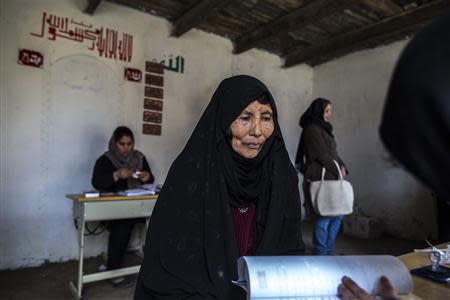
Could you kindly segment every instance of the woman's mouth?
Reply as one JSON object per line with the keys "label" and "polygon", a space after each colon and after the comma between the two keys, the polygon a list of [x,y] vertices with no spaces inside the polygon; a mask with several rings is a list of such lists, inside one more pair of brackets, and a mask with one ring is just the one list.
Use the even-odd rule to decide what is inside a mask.
{"label": "woman's mouth", "polygon": [[247,148],[256,150],[260,149],[261,145],[260,143],[243,143],[246,148],[247,146]]}

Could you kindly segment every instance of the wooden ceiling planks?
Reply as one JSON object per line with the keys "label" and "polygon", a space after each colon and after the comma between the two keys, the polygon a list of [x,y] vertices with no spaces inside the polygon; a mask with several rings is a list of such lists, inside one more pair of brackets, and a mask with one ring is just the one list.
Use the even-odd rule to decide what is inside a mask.
{"label": "wooden ceiling planks", "polygon": [[332,0],[316,0],[294,10],[288,14],[276,19],[273,21],[265,25],[245,34],[237,39],[235,42],[234,54],[239,54],[257,46],[259,43],[285,31],[292,31],[297,28],[306,26],[310,24],[314,21],[328,16],[337,10],[342,9],[354,3],[353,1],[347,0],[338,1]]}
{"label": "wooden ceiling planks", "polygon": [[178,37],[193,28],[197,26],[201,23],[205,21],[214,14],[216,14],[219,9],[226,6],[235,1],[236,0],[202,0],[193,6],[174,21],[172,31],[172,36]]}
{"label": "wooden ceiling planks", "polygon": [[[168,19],[173,24],[172,35],[178,37],[195,28],[216,34],[232,40],[234,44],[233,53],[238,54],[253,48],[262,49],[285,58],[284,68],[303,63],[315,65],[361,49],[373,47],[400,39],[417,31],[425,23],[450,7],[450,0],[178,0],[107,0],[111,2],[121,4]],[[88,6],[98,5],[101,0],[88,0]]]}
{"label": "wooden ceiling planks", "polygon": [[359,50],[364,43],[370,43],[370,41],[376,39],[381,42],[387,38],[391,39],[395,36],[404,36],[405,32],[413,31],[432,18],[444,12],[450,3],[450,0],[444,0],[440,1],[435,1],[405,12],[401,14],[383,20],[370,26],[339,35],[328,40],[320,44],[312,46],[305,50],[301,49],[291,51],[285,58],[284,68],[306,62],[317,61],[322,61],[318,58],[322,56],[327,58],[327,60]]}
{"label": "wooden ceiling planks", "polygon": [[404,9],[392,0],[361,0],[362,3],[371,8],[379,12],[383,13],[383,15],[387,17],[402,13]]}

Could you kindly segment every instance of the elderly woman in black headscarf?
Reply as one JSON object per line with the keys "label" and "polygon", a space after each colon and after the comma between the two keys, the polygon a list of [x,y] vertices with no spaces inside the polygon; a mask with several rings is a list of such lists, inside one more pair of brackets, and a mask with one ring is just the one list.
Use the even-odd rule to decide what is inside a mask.
{"label": "elderly woman in black headscarf", "polygon": [[171,167],[150,220],[144,257],[135,292],[135,299],[245,299],[245,293],[230,282],[237,279],[237,257],[244,255],[277,255],[302,253],[303,247],[301,224],[300,201],[295,170],[289,158],[279,126],[275,102],[265,85],[255,78],[243,74],[226,79],[220,84],[183,150]]}
{"label": "elderly woman in black headscarf", "polygon": [[346,167],[342,160],[339,156],[337,150],[337,145],[333,133],[333,128],[330,122],[332,114],[332,110],[331,101],[323,98],[317,98],[311,104],[301,117],[299,124],[303,129],[300,139],[295,162],[297,169],[304,175],[303,187],[305,198],[305,207],[306,215],[311,216],[314,221],[313,243],[314,249],[314,253],[318,255],[329,255],[334,254],[334,243],[340,228],[343,217],[341,216],[325,217],[317,215],[312,208],[312,204],[310,192],[310,182],[321,180],[322,172],[322,168],[325,168],[325,180],[337,180],[339,177],[339,171],[334,163],[337,162],[341,170],[342,175],[346,176],[348,172]]}
{"label": "elderly woman in black headscarf", "polygon": [[[145,183],[153,183],[154,179],[147,161],[144,154],[134,148],[134,136],[131,130],[127,127],[123,126],[119,126],[114,131],[109,141],[108,151],[98,158],[95,164],[92,177],[92,185],[98,190],[102,192],[115,192],[136,187]],[[111,270],[119,268],[122,263],[126,248],[130,239],[131,233],[135,224],[145,222],[145,219],[140,218],[109,221],[108,228],[110,232],[108,244],[108,250],[107,269]],[[120,277],[112,280],[111,283],[117,287],[122,287],[131,286],[133,282]]]}

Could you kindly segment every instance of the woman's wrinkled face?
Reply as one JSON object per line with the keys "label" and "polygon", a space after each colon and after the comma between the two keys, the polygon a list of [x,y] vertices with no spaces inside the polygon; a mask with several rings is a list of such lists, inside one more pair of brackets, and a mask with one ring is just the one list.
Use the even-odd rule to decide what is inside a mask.
{"label": "woman's wrinkled face", "polygon": [[325,122],[330,122],[332,114],[332,109],[331,104],[329,104],[325,107],[324,112],[324,113],[323,117]]}
{"label": "woman's wrinkled face", "polygon": [[256,101],[251,102],[233,122],[230,126],[232,136],[231,143],[232,149],[240,155],[246,158],[253,158],[257,156],[266,140],[270,137],[274,130],[273,112],[270,104],[262,104]]}
{"label": "woman's wrinkled face", "polygon": [[117,147],[119,153],[124,156],[128,156],[131,152],[133,149],[134,143],[131,137],[129,136],[123,136],[123,137],[119,139],[116,143],[116,147]]}

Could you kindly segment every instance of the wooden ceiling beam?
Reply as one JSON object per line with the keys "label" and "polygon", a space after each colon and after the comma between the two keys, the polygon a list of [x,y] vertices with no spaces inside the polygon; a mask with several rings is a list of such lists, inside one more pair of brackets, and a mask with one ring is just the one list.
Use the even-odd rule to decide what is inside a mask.
{"label": "wooden ceiling beam", "polygon": [[178,37],[195,27],[205,20],[219,9],[229,4],[236,0],[202,0],[188,10],[177,19],[174,21],[171,34],[173,36]]}
{"label": "wooden ceiling beam", "polygon": [[378,36],[372,40],[358,42],[349,47],[340,49],[336,49],[321,56],[312,57],[311,59],[307,61],[307,64],[311,66],[315,66],[345,55],[361,50],[372,48],[387,43],[385,41],[392,42],[399,40],[399,37],[404,37],[411,36],[422,28],[427,24],[425,23],[423,24],[417,24],[405,27],[394,32],[386,32],[385,34]]}
{"label": "wooden ceiling beam", "polygon": [[85,13],[91,15],[93,15],[99,4],[100,4],[101,0],[87,0],[87,4],[85,9],[84,12]]}
{"label": "wooden ceiling beam", "polygon": [[437,0],[424,5],[417,8],[406,11],[398,15],[388,18],[364,28],[345,33],[330,39],[318,45],[307,48],[295,48],[289,53],[285,57],[284,67],[289,67],[310,61],[319,60],[320,56],[338,57],[332,53],[337,53],[339,57],[360,48],[363,43],[370,43],[370,40],[376,40],[380,44],[384,36],[388,36],[392,37],[395,33],[399,33],[403,32],[409,28],[413,28],[428,21],[433,18],[445,12],[450,6],[450,0]]}
{"label": "wooden ceiling beam", "polygon": [[403,12],[403,8],[391,0],[361,0],[361,3],[374,10],[378,11],[382,13],[386,16],[391,16],[399,14]]}
{"label": "wooden ceiling beam", "polygon": [[358,1],[352,0],[317,0],[311,2],[304,6],[298,8],[292,12],[252,31],[243,35],[235,40],[233,53],[238,54],[246,51],[271,38],[283,32],[287,32],[299,29],[339,11],[353,5]]}

